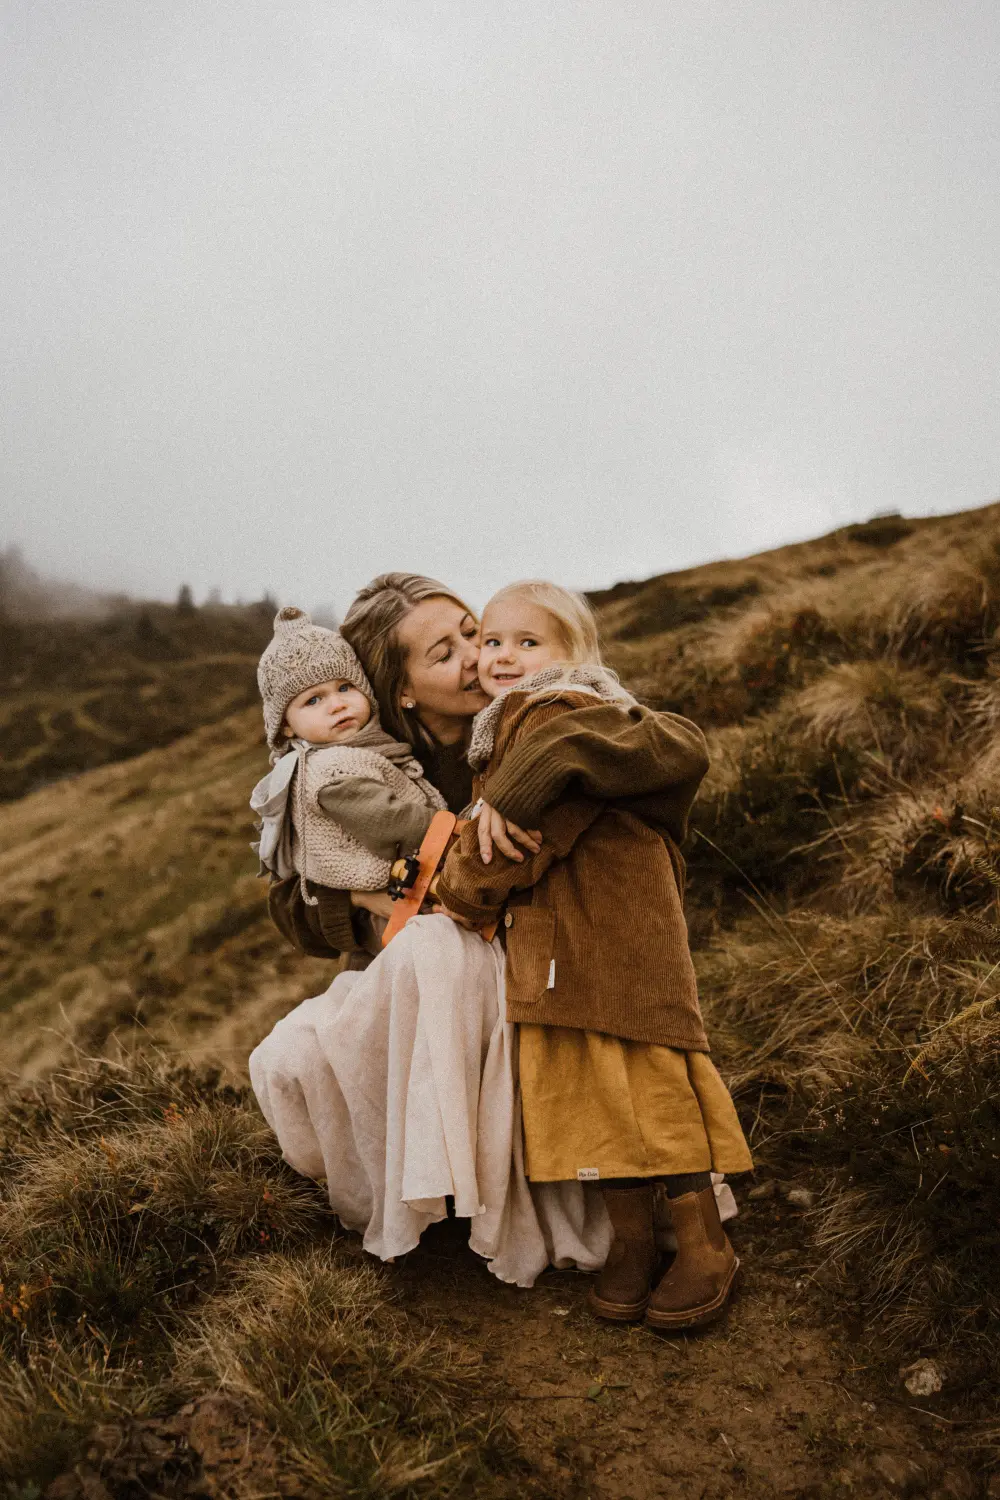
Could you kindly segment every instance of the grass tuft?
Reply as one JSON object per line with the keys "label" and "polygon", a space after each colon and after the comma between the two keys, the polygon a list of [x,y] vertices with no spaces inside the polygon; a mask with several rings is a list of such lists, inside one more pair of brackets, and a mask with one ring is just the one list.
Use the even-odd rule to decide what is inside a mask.
{"label": "grass tuft", "polygon": [[93,1063],[14,1100],[3,1160],[0,1245],[6,1291],[0,1301],[0,1332],[7,1347],[18,1347],[27,1331],[36,1336],[83,1328],[108,1350],[157,1341],[164,1318],[218,1280],[230,1259],[302,1239],[331,1221],[316,1188],[283,1165],[270,1132],[250,1101],[231,1088],[205,1101],[212,1082],[141,1059],[134,1064]]}
{"label": "grass tuft", "polygon": [[211,1303],[197,1319],[195,1332],[178,1350],[178,1381],[193,1393],[209,1388],[219,1392],[278,1437],[290,1472],[319,1493],[335,1496],[490,1494],[492,1481],[510,1462],[509,1444],[503,1442],[484,1390],[482,1372],[447,1341],[435,1337],[414,1341],[388,1303],[385,1273],[368,1265],[344,1266],[325,1250],[297,1258],[274,1255],[249,1266],[237,1286]]}

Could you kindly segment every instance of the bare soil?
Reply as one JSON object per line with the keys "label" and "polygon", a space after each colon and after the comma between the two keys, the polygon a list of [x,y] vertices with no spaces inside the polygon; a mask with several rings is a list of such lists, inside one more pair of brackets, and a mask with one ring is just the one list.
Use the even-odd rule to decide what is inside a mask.
{"label": "bare soil", "polygon": [[537,1474],[524,1482],[524,1493],[581,1500],[721,1500],[728,1496],[801,1497],[928,1495],[938,1500],[991,1494],[969,1453],[957,1447],[955,1410],[944,1397],[911,1400],[900,1383],[891,1391],[872,1354],[850,1339],[824,1292],[805,1269],[806,1223],[772,1201],[743,1205],[739,1220],[728,1227],[743,1266],[742,1287],[724,1322],[696,1336],[664,1336],[644,1328],[603,1325],[587,1309],[590,1276],[549,1270],[531,1291],[499,1284],[468,1250],[463,1221],[441,1223],[392,1271],[400,1301],[418,1331],[440,1330],[465,1348],[476,1350],[494,1376],[506,1417]]}

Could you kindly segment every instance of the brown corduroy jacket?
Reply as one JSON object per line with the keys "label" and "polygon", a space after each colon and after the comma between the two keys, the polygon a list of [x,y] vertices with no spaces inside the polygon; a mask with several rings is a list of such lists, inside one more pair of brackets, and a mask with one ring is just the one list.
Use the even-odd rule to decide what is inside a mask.
{"label": "brown corduroy jacket", "polygon": [[[650,735],[646,709],[594,704],[593,696],[566,691],[538,703],[512,691],[496,734],[492,757],[476,787],[505,813],[535,811],[536,787],[528,787],[524,805],[518,805],[516,788],[504,789],[503,764],[508,753],[534,735],[586,740],[588,774],[567,778],[556,800],[533,818],[544,838],[540,853],[516,864],[497,853],[488,867],[480,859],[474,826],[466,830],[448,856],[438,888],[443,905],[481,927],[503,918],[507,951],[507,1014],[510,1021],[579,1028],[685,1050],[708,1051],[682,907],[684,864],[678,845],[685,834],[689,809],[709,763],[703,735],[691,722],[672,715],[656,715],[658,734]],[[626,766],[630,735],[636,744],[633,811],[627,798],[612,805],[600,800],[600,757],[592,740],[607,737],[607,762]]]}

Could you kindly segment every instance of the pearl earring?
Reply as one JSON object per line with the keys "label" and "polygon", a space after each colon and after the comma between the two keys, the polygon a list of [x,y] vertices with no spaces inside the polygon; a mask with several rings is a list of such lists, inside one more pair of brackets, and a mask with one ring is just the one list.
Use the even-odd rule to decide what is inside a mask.
{"label": "pearl earring", "polygon": [[405,700],[403,706],[406,710],[411,710],[415,708],[415,702],[411,700]]}

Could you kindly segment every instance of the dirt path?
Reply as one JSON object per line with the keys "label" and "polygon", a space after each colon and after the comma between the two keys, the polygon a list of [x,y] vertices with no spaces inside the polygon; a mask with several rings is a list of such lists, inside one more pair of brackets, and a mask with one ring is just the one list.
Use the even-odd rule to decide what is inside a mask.
{"label": "dirt path", "polygon": [[742,1495],[803,1497],[928,1495],[937,1500],[969,1500],[986,1493],[983,1481],[946,1450],[947,1420],[922,1413],[879,1387],[824,1305],[824,1296],[803,1270],[801,1222],[778,1223],[773,1203],[745,1206],[733,1238],[745,1267],[744,1287],[725,1325],[696,1338],[664,1338],[641,1327],[618,1329],[597,1323],[587,1311],[588,1276],[549,1271],[530,1293],[501,1285],[469,1254],[461,1223],[439,1224],[392,1273],[410,1319],[422,1329],[438,1328],[478,1351],[511,1397],[506,1415],[541,1475],[525,1484],[525,1494],[606,1500],[713,1500]]}

